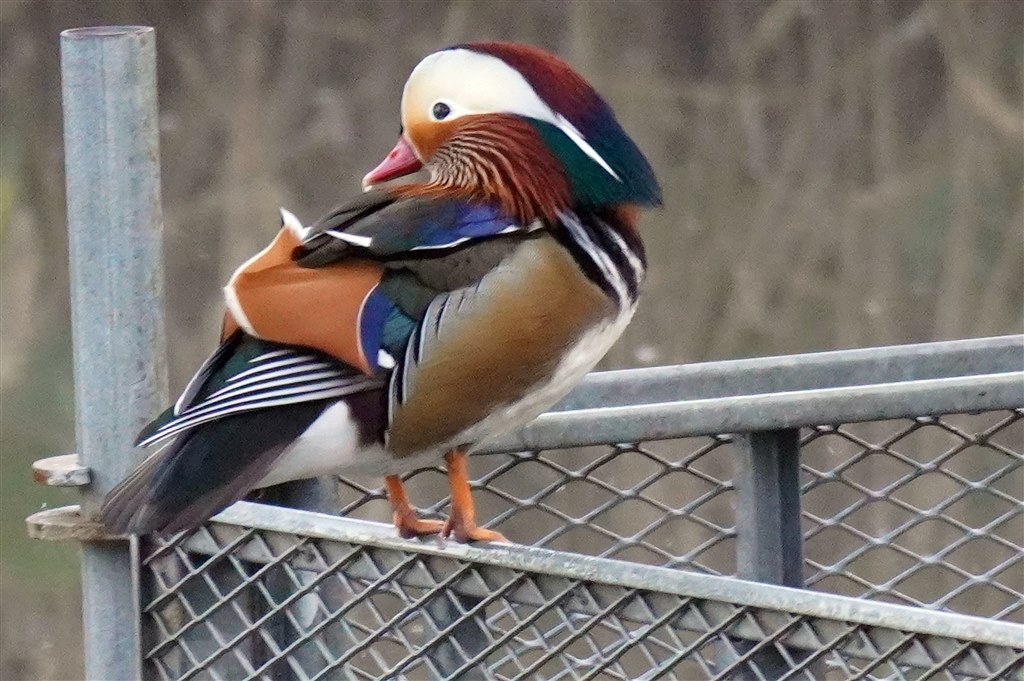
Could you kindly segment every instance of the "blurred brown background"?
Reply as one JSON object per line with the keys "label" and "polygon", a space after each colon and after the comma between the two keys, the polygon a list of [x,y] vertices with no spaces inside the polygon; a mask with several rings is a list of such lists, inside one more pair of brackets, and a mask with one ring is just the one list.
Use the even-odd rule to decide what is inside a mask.
{"label": "blurred brown background", "polygon": [[608,99],[658,171],[666,196],[666,206],[643,223],[652,266],[647,296],[631,328],[603,366],[623,367],[1021,332],[1022,324],[1022,143],[1023,4],[1014,0],[957,2],[752,0],[517,2],[328,2],[101,0],[93,1],[0,1],[0,315],[2,428],[0,544],[0,679],[76,678],[81,676],[76,549],[26,541],[23,518],[44,503],[71,503],[72,496],[31,487],[28,470],[31,460],[74,449],[57,35],[64,27],[146,23],[158,31],[171,385],[178,389],[215,341],[221,282],[276,231],[279,204],[309,221],[358,189],[358,179],[390,149],[398,130],[398,100],[406,74],[423,55],[450,44],[481,39],[519,40],[552,49],[578,67]]}

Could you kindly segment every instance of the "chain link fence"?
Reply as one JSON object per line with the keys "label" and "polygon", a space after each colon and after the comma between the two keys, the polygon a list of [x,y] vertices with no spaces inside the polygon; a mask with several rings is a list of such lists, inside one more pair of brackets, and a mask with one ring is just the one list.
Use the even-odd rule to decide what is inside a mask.
{"label": "chain link fence", "polygon": [[312,514],[245,504],[191,536],[153,546],[142,563],[155,591],[142,608],[153,636],[145,651],[151,679],[330,679],[431,678],[543,679],[744,678],[830,679],[1012,678],[1024,659],[1024,645],[1014,627],[807,592],[530,549],[504,552],[466,547],[442,550],[428,543],[402,542],[382,528]]}
{"label": "chain link fence", "polygon": [[[700,388],[708,374],[757,375],[745,361],[675,368],[596,375],[559,411],[546,415],[516,437],[471,458],[480,517],[523,546],[469,547],[399,539],[387,524],[391,510],[376,480],[341,479],[336,505],[342,517],[245,502],[192,534],[143,543],[140,553],[145,670],[154,679],[624,679],[1014,679],[1024,670],[1024,389],[1018,365],[1024,357],[1024,338],[972,341],[976,367],[949,364],[956,343],[759,360],[774,386],[801,381],[805,389],[721,396],[705,400],[634,402],[647,385],[651,400]],[[773,492],[780,496],[781,530],[799,532],[795,553],[768,546],[782,565],[795,560],[799,590],[735,579],[744,572],[744,525],[757,522],[744,507],[769,508]],[[793,435],[795,504],[787,502],[784,466],[780,486],[743,492],[751,431],[768,424]],[[843,395],[852,392],[881,414],[894,399],[919,415],[821,424],[774,421],[770,403],[802,413],[796,402],[812,396],[822,417],[843,413]],[[811,378],[841,377],[865,352],[899,354],[910,376],[871,384],[879,375],[850,374],[845,386],[809,386],[807,376],[794,378],[809,362],[825,360]],[[404,477],[428,514],[442,515],[447,504],[443,468],[431,466]],[[605,433],[586,426],[592,416],[614,419],[621,408],[633,417],[622,422],[653,435],[629,444],[595,444]],[[722,399],[737,429],[712,428]],[[553,447],[516,451],[514,443],[548,439]],[[784,459],[785,451],[753,447],[754,457]],[[946,366],[947,376],[927,369],[933,362]]]}
{"label": "chain link fence", "polygon": [[[1020,509],[1024,479],[1024,409],[968,415],[927,416],[871,423],[817,426],[801,432],[801,481],[804,554],[803,575],[807,585],[832,593],[933,608],[1022,623],[1024,619],[1024,516]],[[734,436],[722,434],[703,437],[592,448],[475,456],[475,497],[489,526],[526,545],[726,576],[736,575],[734,460]],[[387,522],[391,512],[382,488],[343,479],[341,516]],[[419,470],[404,477],[418,499],[438,499],[426,509],[441,518],[448,504],[443,467]]]}

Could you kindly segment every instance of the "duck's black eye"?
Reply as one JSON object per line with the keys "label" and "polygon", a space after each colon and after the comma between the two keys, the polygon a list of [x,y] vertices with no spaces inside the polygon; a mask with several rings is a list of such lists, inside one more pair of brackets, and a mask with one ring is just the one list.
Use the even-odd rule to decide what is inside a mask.
{"label": "duck's black eye", "polygon": [[448,117],[451,112],[451,107],[443,102],[438,102],[433,105],[432,111],[432,115],[435,120],[442,120]]}

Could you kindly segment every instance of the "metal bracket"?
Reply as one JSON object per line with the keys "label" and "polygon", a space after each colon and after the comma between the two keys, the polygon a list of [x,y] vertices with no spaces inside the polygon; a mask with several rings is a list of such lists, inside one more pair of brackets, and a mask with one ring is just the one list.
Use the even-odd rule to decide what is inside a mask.
{"label": "metal bracket", "polygon": [[82,516],[79,505],[73,505],[40,511],[26,518],[27,532],[30,538],[48,541],[69,541],[92,542],[127,541],[130,535],[113,534],[108,532],[102,524],[96,521]]}
{"label": "metal bracket", "polygon": [[80,487],[88,485],[91,481],[91,471],[89,467],[80,464],[78,454],[74,453],[45,458],[35,461],[32,465],[32,476],[35,483],[43,485],[59,487]]}

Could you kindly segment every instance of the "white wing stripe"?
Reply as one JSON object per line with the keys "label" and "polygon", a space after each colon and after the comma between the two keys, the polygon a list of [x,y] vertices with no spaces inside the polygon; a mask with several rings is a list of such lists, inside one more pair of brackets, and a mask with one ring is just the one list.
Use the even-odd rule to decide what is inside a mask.
{"label": "white wing stripe", "polygon": [[239,387],[233,387],[226,392],[222,390],[212,395],[202,403],[202,406],[218,403],[241,396],[260,392],[275,387],[330,378],[339,376],[336,370],[324,370],[297,375],[266,377],[268,379],[257,384]]}
{"label": "white wing stripe", "polygon": [[296,355],[283,359],[277,360],[268,364],[263,364],[248,369],[232,377],[227,381],[230,383],[234,383],[253,375],[259,373],[297,364],[319,360],[308,355]]}
{"label": "white wing stripe", "polygon": [[337,230],[326,230],[324,233],[342,241],[364,248],[369,248],[372,243],[372,238],[367,236],[353,234]]}
{"label": "white wing stripe", "polygon": [[248,404],[233,405],[211,413],[202,415],[193,415],[185,419],[178,419],[169,423],[144,441],[140,442],[139,446],[148,446],[202,424],[231,414],[322,399],[341,397],[367,387],[359,384],[350,384],[344,387],[324,388],[313,392]]}
{"label": "white wing stripe", "polygon": [[344,387],[360,382],[348,377],[316,382],[299,384],[288,387],[284,387],[264,392],[249,392],[215,404],[204,402],[192,409],[188,410],[182,414],[181,418],[190,418],[195,415],[229,408],[238,404],[246,404],[265,399],[271,399],[287,395],[300,395],[309,390],[325,388]]}
{"label": "white wing stripe", "polygon": [[262,354],[249,360],[250,365],[278,357],[290,355],[293,356],[299,356],[293,350],[287,349],[283,349]]}
{"label": "white wing stripe", "polygon": [[407,250],[411,251],[419,251],[440,250],[457,246],[469,241],[473,237],[461,237],[452,241],[440,244],[415,246]]}
{"label": "white wing stripe", "polygon": [[[464,236],[445,243],[432,245],[421,245],[410,248],[409,251],[419,251],[440,250],[448,248],[453,248],[471,240],[485,238],[484,236]],[[502,235],[519,232],[531,232],[537,229],[538,222],[534,221],[524,228],[523,226],[516,224],[511,224],[494,233],[494,235]]]}
{"label": "white wing stripe", "polygon": [[312,361],[305,364],[298,364],[281,369],[273,369],[268,366],[266,370],[253,374],[241,381],[231,380],[222,388],[210,395],[207,399],[211,400],[224,393],[239,389],[249,385],[286,376],[297,375],[323,370],[330,370],[334,374],[338,374],[337,369],[327,362]]}

